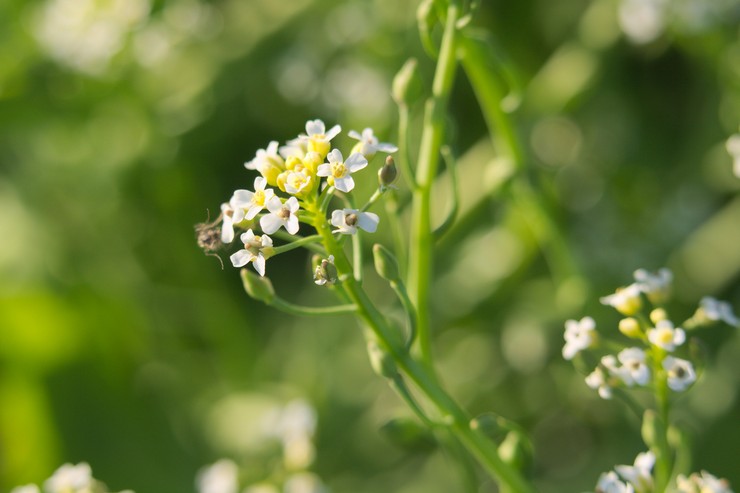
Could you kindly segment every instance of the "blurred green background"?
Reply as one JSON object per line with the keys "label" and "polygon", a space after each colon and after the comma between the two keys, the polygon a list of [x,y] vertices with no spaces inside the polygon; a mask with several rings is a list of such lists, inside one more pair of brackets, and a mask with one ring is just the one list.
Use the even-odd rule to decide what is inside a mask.
{"label": "blurred green background", "polygon": [[[86,461],[112,489],[130,488],[139,493],[193,492],[196,470],[222,456],[236,459],[250,478],[264,478],[271,466],[249,446],[249,411],[262,403],[305,398],[318,412],[316,471],[334,492],[460,492],[458,472],[444,452],[406,452],[377,432],[384,421],[408,413],[368,366],[360,330],[350,317],[307,321],[278,313],[246,298],[235,270],[203,255],[195,244],[193,225],[214,217],[235,188],[250,188],[254,177],[242,165],[270,141],[292,139],[312,117],[356,131],[371,125],[383,141],[395,141],[396,111],[389,94],[392,77],[408,57],[417,56],[428,87],[434,65],[419,46],[413,0],[228,0],[208,2],[193,0],[4,0],[0,8],[0,491],[46,478],[60,463]],[[486,0],[473,23],[493,34],[526,88],[522,107],[515,113],[531,164],[527,174],[556,230],[543,223],[511,189],[498,187],[501,174],[473,93],[460,72],[450,109],[451,140],[462,169],[463,221],[441,246],[434,289],[437,357],[448,388],[475,414],[494,410],[525,425],[537,447],[532,472],[543,491],[570,493],[592,489],[600,472],[631,461],[642,448],[636,423],[618,403],[600,401],[561,355],[563,319],[592,314],[603,330],[619,319],[597,299],[629,281],[633,269],[671,267],[676,275],[676,321],[689,317],[701,295],[715,295],[740,307],[740,186],[723,143],[740,124],[740,3],[736,0],[529,0],[514,2]],[[678,404],[680,420],[694,434],[695,470],[705,468],[738,486],[740,347],[737,331],[719,327],[705,334],[708,367],[701,383]],[[297,251],[268,262],[268,274],[284,297],[304,303],[326,303],[325,294],[311,282],[308,255]],[[393,298],[369,275],[368,287],[382,303]],[[440,218],[448,197],[440,185]],[[378,241],[390,242],[381,224]],[[486,481],[480,491],[495,491]]]}

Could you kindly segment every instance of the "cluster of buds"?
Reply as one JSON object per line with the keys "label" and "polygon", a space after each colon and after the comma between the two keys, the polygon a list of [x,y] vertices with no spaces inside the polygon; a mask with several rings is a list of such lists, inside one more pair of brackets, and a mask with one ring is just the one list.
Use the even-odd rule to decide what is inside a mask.
{"label": "cluster of buds", "polygon": [[[287,235],[297,238],[301,222],[317,227],[317,221],[325,221],[334,228],[333,233],[353,235],[360,229],[371,233],[376,231],[379,219],[376,214],[351,207],[345,207],[331,211],[324,210],[335,191],[348,195],[355,187],[354,175],[368,166],[369,161],[379,152],[390,153],[397,151],[396,145],[379,142],[369,127],[360,132],[350,131],[348,136],[358,141],[346,157],[340,150],[332,147],[332,141],[341,131],[339,124],[327,130],[321,119],[306,122],[306,132],[280,146],[276,141],[270,142],[266,149],[258,150],[255,157],[244,165],[247,169],[256,171],[261,175],[254,179],[253,190],[237,189],[228,202],[222,203],[220,221],[206,225],[213,229],[220,225],[220,244],[228,244],[235,240],[237,228],[243,231],[239,237],[243,248],[229,256],[233,267],[242,267],[250,263],[261,276],[265,276],[265,261],[281,251],[274,243],[271,236],[283,229]],[[384,191],[396,177],[394,160],[389,156],[384,166],[379,169],[379,190]],[[205,244],[204,238],[212,241],[206,245],[208,254],[213,252],[212,233],[198,229],[199,241]]]}
{"label": "cluster of buds", "polygon": [[[594,493],[654,493],[654,480],[652,471],[656,461],[655,455],[651,452],[638,453],[633,465],[617,465],[614,470],[601,474]],[[670,493],[733,493],[727,480],[718,478],[703,470],[700,474],[695,473],[687,476],[680,474],[676,477],[675,484],[666,489]]]}
{"label": "cluster of buds", "polygon": [[[69,464],[65,464],[55,471],[51,477],[44,482],[43,489],[44,493],[108,493],[109,489],[101,482],[93,478],[90,465],[86,463],[82,463],[75,465]],[[30,484],[14,488],[10,493],[41,493],[42,490],[35,484]],[[133,493],[130,489],[120,493]]]}
{"label": "cluster of buds", "polygon": [[[675,392],[683,392],[695,382],[697,375],[694,365],[689,359],[686,347],[687,335],[686,330],[695,329],[719,321],[735,326],[739,324],[729,304],[708,297],[703,299],[695,314],[680,327],[672,322],[663,306],[671,297],[672,274],[667,268],[653,274],[641,268],[634,273],[635,282],[601,299],[602,304],[611,306],[625,317],[618,324],[619,332],[637,344],[627,345],[617,354],[606,354],[601,357],[598,365],[586,378],[586,384],[597,391],[602,398],[610,399],[614,387],[645,387],[656,388],[663,385]],[[600,344],[594,320],[590,317],[585,317],[579,321],[568,320],[565,325],[565,345],[562,350],[564,358],[570,360],[583,351],[598,348]]]}

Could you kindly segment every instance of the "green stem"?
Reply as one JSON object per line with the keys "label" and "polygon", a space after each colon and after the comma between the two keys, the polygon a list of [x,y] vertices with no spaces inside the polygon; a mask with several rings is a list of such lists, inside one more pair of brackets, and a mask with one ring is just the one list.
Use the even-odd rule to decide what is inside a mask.
{"label": "green stem", "polygon": [[400,218],[400,211],[397,193],[395,190],[391,190],[385,200],[386,210],[390,228],[392,232],[394,246],[400,272],[406,272],[407,261],[405,237]]}
{"label": "green stem", "polygon": [[409,107],[405,104],[399,104],[399,120],[398,133],[399,141],[398,162],[401,173],[410,189],[414,190],[417,186],[413,170],[410,165],[409,146],[408,132],[409,116]]}
{"label": "green stem", "polygon": [[667,376],[662,366],[662,362],[665,356],[662,350],[654,348],[653,354],[654,368],[653,366],[655,387],[654,385],[656,403],[658,416],[661,426],[659,427],[660,433],[656,440],[654,453],[656,457],[655,472],[655,493],[663,493],[669,482],[672,470],[672,455],[667,435],[669,424],[670,405],[669,396],[669,391],[667,383]]}
{"label": "green stem", "polygon": [[316,316],[337,315],[355,313],[358,311],[358,307],[354,304],[330,306],[328,307],[314,307],[297,305],[276,297],[269,302],[269,305],[282,311],[293,315],[302,316]]}
{"label": "green stem", "polygon": [[456,68],[456,58],[455,51],[457,34],[456,23],[459,14],[457,5],[449,5],[446,22],[432,89],[432,94],[427,102],[416,177],[417,187],[413,192],[413,200],[409,262],[408,285],[411,297],[418,312],[418,351],[421,361],[432,371],[432,358],[429,311],[429,303],[433,257],[432,253],[433,241],[430,213],[432,185],[438,168],[440,147],[443,141],[447,104],[452,87]]}
{"label": "green stem", "polygon": [[458,174],[455,159],[449,147],[444,145],[441,150],[448,173],[450,177],[451,194],[452,206],[445,220],[433,231],[434,238],[438,239],[446,233],[452,226],[457,216],[459,209],[459,197]]}
{"label": "green stem", "polygon": [[406,345],[406,349],[410,349],[417,335],[417,312],[409,296],[404,284],[400,281],[391,281],[390,285],[398,297],[407,315],[408,333],[408,337]]}
{"label": "green stem", "polygon": [[273,251],[273,255],[284,253],[291,250],[312,244],[318,243],[321,239],[321,235],[313,235],[306,237],[300,237],[292,236],[292,238],[299,238],[299,239],[278,247],[274,247]]}

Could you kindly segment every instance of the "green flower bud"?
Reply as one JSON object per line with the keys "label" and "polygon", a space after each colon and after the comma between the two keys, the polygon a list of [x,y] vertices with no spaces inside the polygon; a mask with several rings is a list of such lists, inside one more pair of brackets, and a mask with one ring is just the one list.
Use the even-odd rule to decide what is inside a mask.
{"label": "green flower bud", "polygon": [[400,278],[398,264],[393,254],[387,248],[380,244],[375,244],[373,247],[374,261],[376,272],[384,279],[390,281],[398,281]]}
{"label": "green flower bud", "polygon": [[275,291],[269,278],[260,276],[245,268],[243,268],[240,273],[245,290],[250,297],[256,300],[269,304],[275,297]]}
{"label": "green flower bud", "polygon": [[367,348],[371,366],[376,374],[386,378],[391,379],[398,375],[398,371],[394,361],[388,352],[384,350],[374,341],[370,340],[367,344]]}
{"label": "green flower bud", "polygon": [[395,102],[399,105],[404,105],[409,106],[416,102],[421,97],[421,83],[418,72],[417,60],[411,57],[401,68],[394,78],[392,85],[392,96]]}
{"label": "green flower bud", "polygon": [[384,164],[378,171],[378,177],[379,183],[381,188],[390,186],[395,180],[397,178],[398,172],[395,162],[392,156],[387,156]]}
{"label": "green flower bud", "polygon": [[642,334],[639,322],[635,318],[629,317],[620,320],[618,327],[621,333],[628,337],[637,339],[641,337]]}
{"label": "green flower bud", "polygon": [[318,285],[332,284],[336,283],[338,279],[338,274],[334,263],[334,257],[332,255],[327,259],[321,259],[315,267],[314,276],[314,282]]}

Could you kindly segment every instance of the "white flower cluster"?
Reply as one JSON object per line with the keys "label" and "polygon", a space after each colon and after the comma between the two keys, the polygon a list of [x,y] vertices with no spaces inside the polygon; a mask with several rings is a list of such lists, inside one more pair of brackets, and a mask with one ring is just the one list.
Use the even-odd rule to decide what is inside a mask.
{"label": "white flower cluster", "polygon": [[[228,202],[221,205],[221,242],[230,244],[234,239],[237,225],[246,231],[239,237],[244,247],[229,258],[235,267],[242,267],[251,262],[260,275],[265,276],[265,262],[275,251],[271,235],[283,228],[289,235],[297,235],[302,221],[312,224],[312,220],[320,210],[320,195],[326,187],[348,194],[355,188],[354,174],[368,166],[368,161],[378,152],[395,152],[397,147],[388,143],[380,143],[368,127],[360,134],[354,131],[349,132],[349,136],[359,141],[350,154],[345,158],[341,151],[332,147],[331,141],[341,132],[339,124],[327,130],[321,119],[306,122],[305,133],[281,146],[275,141],[270,142],[266,149],[258,150],[255,157],[244,165],[247,169],[258,171],[261,175],[254,180],[254,190],[236,190]],[[343,208],[332,211],[328,220],[336,233],[353,235],[360,229],[371,233],[376,231],[379,219],[376,214],[353,208]],[[280,197],[279,193],[286,194],[287,198]],[[255,230],[258,225],[262,234]]]}
{"label": "white flower cluster", "polygon": [[[594,493],[653,493],[654,485],[652,470],[656,461],[655,455],[650,451],[638,454],[632,466],[626,465],[618,465],[611,471],[604,473],[600,476]],[[687,477],[681,474],[676,477],[675,484],[668,487],[667,492],[672,493],[733,493],[727,481],[723,479],[719,479],[703,470],[700,474],[694,473]]]}
{"label": "white flower cluster", "polygon": [[[677,356],[676,353],[687,354],[683,348],[687,339],[686,332],[682,327],[677,327],[671,322],[662,306],[670,298],[673,275],[668,269],[662,269],[655,274],[640,268],[634,274],[635,282],[601,299],[602,304],[611,306],[627,317],[621,320],[619,327],[620,332],[630,338],[640,342],[641,346],[626,347],[617,354],[608,354],[601,357],[599,364],[586,378],[586,384],[597,391],[602,398],[609,399],[615,386],[623,387],[664,385],[676,392],[684,391],[696,381],[697,374],[691,361]],[[595,321],[590,317],[585,317],[579,321],[568,320],[565,325],[563,357],[570,361],[580,352],[598,345]],[[735,326],[740,324],[729,304],[708,297],[703,299],[695,315],[683,324],[687,328],[695,328],[719,321]],[[654,308],[647,317],[641,314],[648,301]]]}
{"label": "white flower cluster", "polygon": [[[76,465],[69,464],[65,464],[55,471],[51,477],[44,482],[43,489],[44,493],[109,493],[104,484],[93,478],[91,467],[86,463],[81,463]],[[39,493],[42,491],[35,483],[14,488],[10,493]],[[120,493],[133,493],[130,489]]]}

